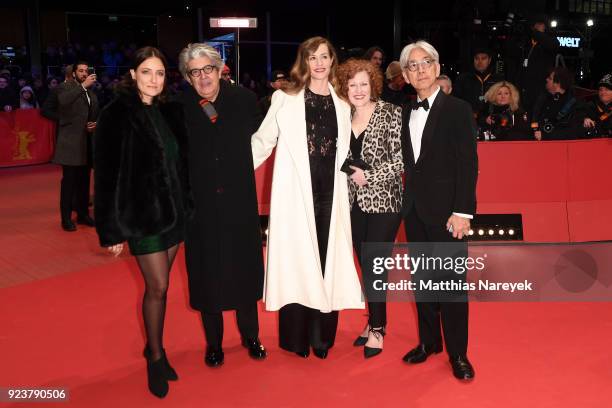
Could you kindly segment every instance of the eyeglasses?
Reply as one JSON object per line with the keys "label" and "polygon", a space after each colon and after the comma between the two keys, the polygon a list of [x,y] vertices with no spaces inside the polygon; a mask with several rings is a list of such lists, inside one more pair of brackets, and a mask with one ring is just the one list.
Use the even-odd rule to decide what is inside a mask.
{"label": "eyeglasses", "polygon": [[419,67],[421,66],[425,69],[429,68],[434,64],[435,60],[429,59],[425,59],[421,61],[409,61],[406,66],[406,67],[409,71],[414,72],[418,71]]}
{"label": "eyeglasses", "polygon": [[201,68],[197,68],[189,70],[188,73],[191,77],[200,77],[202,73],[210,74],[216,67],[212,65],[207,65]]}

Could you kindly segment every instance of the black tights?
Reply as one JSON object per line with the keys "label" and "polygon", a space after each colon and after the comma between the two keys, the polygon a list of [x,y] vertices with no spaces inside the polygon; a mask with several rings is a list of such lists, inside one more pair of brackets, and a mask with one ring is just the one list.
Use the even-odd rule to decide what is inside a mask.
{"label": "black tights", "polygon": [[145,289],[142,306],[142,311],[146,334],[147,342],[151,360],[155,361],[162,357],[163,343],[162,339],[166,306],[166,299],[169,281],[169,273],[178,249],[178,244],[168,249],[163,251],[142,255],[137,255],[136,258],[145,282]]}

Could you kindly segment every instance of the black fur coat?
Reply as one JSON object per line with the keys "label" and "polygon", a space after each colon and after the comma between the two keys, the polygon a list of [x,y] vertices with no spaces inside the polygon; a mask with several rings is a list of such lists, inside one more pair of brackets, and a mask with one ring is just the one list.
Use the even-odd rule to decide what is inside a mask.
{"label": "black fur coat", "polygon": [[186,147],[187,142],[183,114],[182,105],[175,102],[159,103],[159,109],[177,141],[180,155],[179,159],[178,174],[183,193],[183,208],[176,208],[170,188],[170,181],[168,169],[164,164],[164,145],[160,134],[148,118],[142,103],[137,95],[122,93],[103,110],[97,122],[97,127],[94,137],[94,211],[97,231],[101,246],[109,246],[120,243],[130,238],[139,238],[160,233],[170,229],[175,225],[178,211],[184,211],[187,219],[191,216],[193,209],[193,200],[189,184]]}

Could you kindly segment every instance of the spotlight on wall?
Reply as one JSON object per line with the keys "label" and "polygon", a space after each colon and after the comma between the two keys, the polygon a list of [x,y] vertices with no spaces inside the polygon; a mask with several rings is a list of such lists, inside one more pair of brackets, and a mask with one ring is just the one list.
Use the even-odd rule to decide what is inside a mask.
{"label": "spotlight on wall", "polygon": [[557,20],[553,20],[550,22],[550,26],[553,28],[556,28],[558,24]]}
{"label": "spotlight on wall", "polygon": [[523,240],[523,233],[522,218],[521,214],[476,214],[471,223],[471,230],[475,233],[468,233],[468,241],[519,241]]}
{"label": "spotlight on wall", "polygon": [[588,19],[586,23],[587,27],[591,27],[594,26],[594,20],[592,19]]}

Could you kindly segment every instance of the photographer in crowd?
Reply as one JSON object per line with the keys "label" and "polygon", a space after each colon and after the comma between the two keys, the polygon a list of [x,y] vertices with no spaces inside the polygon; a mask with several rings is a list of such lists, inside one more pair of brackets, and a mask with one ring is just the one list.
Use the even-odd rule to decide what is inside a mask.
{"label": "photographer in crowd", "polygon": [[512,83],[505,81],[501,81],[491,86],[484,96],[486,104],[478,116],[479,134],[479,139],[484,140],[501,140],[505,141],[516,140],[531,140],[532,137],[526,112],[519,107],[520,98],[518,90]]}
{"label": "photographer in crowd", "polygon": [[532,20],[527,43],[521,47],[520,74],[520,79],[519,83],[523,102],[523,107],[527,112],[531,112],[544,86],[546,77],[555,64],[555,56],[559,48],[558,40],[552,35],[546,32],[546,24],[547,18],[544,16],[538,16]]}
{"label": "photographer in crowd", "polygon": [[86,61],[77,61],[73,66],[72,72],[73,80],[62,83],[58,88],[58,112],[59,127],[56,147],[53,162],[62,166],[62,176],[60,194],[61,225],[63,230],[70,232],[76,231],[76,227],[71,218],[73,210],[77,213],[77,223],[93,227],[95,222],[88,213],[88,205],[92,149],[91,144],[91,136],[95,130],[98,111],[98,99],[91,89],[96,82],[96,74]]}
{"label": "photographer in crowd", "polygon": [[476,48],[473,53],[473,70],[460,74],[456,79],[453,90],[453,96],[464,100],[470,104],[475,115],[482,110],[485,103],[484,95],[493,84],[503,80],[502,76],[491,71],[491,52],[484,48]]}
{"label": "photographer in crowd", "polygon": [[582,124],[582,120],[579,114],[580,105],[574,94],[573,87],[573,76],[566,68],[558,67],[551,70],[546,79],[546,92],[542,94],[536,103],[533,113],[531,126],[534,132],[534,136],[536,140],[564,140],[581,138],[584,134]]}
{"label": "photographer in crowd", "polygon": [[583,117],[583,125],[586,130],[586,136],[590,138],[599,137],[612,137],[611,117],[612,113],[612,74],[608,73],[598,82],[598,94],[596,98],[584,106]]}

